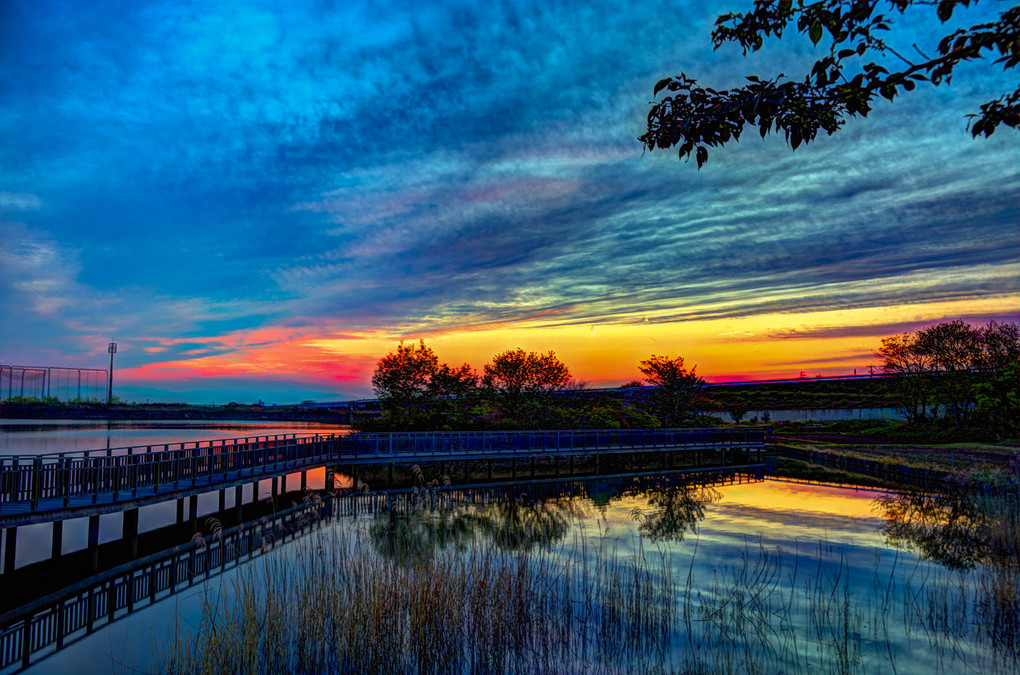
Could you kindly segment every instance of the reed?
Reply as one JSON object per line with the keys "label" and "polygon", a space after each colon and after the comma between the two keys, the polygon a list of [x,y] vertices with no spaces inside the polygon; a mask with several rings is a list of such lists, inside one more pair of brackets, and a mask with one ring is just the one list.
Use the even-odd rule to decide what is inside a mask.
{"label": "reed", "polygon": [[[787,551],[752,537],[727,564],[697,565],[700,542],[695,532],[684,542],[650,544],[635,535],[625,554],[591,507],[525,504],[535,513],[555,513],[555,518],[523,516],[496,507],[458,504],[439,493],[422,491],[410,508],[344,521],[315,533],[301,545],[275,551],[240,571],[229,585],[209,588],[194,626],[179,615],[169,640],[154,654],[153,669],[167,673],[227,672],[522,673],[776,673],[957,672],[1008,673],[1017,671],[1017,575],[1007,566],[982,568],[973,573],[915,561],[907,565],[899,554],[877,554],[869,570],[839,546],[824,540],[810,550]],[[508,519],[526,532],[503,538]],[[421,536],[432,537],[428,546],[413,543]],[[549,522],[569,523],[566,534]]]}

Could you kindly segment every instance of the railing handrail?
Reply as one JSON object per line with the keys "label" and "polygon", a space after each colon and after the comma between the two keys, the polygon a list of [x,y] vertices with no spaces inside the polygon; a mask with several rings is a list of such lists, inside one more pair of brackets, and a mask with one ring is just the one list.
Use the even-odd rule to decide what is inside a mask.
{"label": "railing handrail", "polygon": [[374,431],[370,432],[352,431],[348,436],[399,435],[419,435],[423,437],[443,435],[467,435],[472,436],[495,435],[526,435],[530,434],[611,432],[612,433],[665,432],[701,432],[710,431],[726,433],[751,432],[765,433],[765,428],[688,427],[663,427],[659,428],[648,427],[646,428],[596,429],[584,428],[562,429],[516,430],[496,430],[468,431],[441,430],[433,431]]}
{"label": "railing handrail", "polygon": [[[236,546],[245,539],[264,536],[258,530],[268,527],[274,549],[277,533],[282,534],[281,543],[303,536],[315,528],[322,517],[331,517],[336,511],[336,498],[327,494],[320,504],[300,504],[259,520],[238,525],[222,532],[219,542],[203,543],[192,541],[121,565],[56,591],[4,613],[0,622],[0,641],[6,642],[7,649],[0,650],[0,671],[20,662],[23,668],[37,661],[33,657],[44,654],[55,643],[71,644],[93,632],[93,621],[98,628],[133,613],[134,609],[146,607],[181,591],[183,585],[219,574],[229,566],[236,567],[265,552],[261,547]],[[72,625],[66,635],[36,641],[31,631],[31,625],[48,617],[50,621],[63,625],[69,613],[76,617],[78,625]],[[174,571],[162,588],[157,587],[156,572],[203,555],[201,569],[192,569],[180,578]],[[88,617],[63,607],[65,602],[87,595],[89,603]],[[134,583],[141,578],[147,578],[147,594],[134,595]],[[91,605],[93,595],[106,594],[106,606],[98,610]],[[302,520],[297,516],[314,508],[319,514],[314,518]],[[280,532],[281,523],[296,525],[293,529]],[[128,587],[126,599],[113,591]]]}
{"label": "railing handrail", "polygon": [[[337,438],[363,439],[382,438],[444,438],[529,437],[554,435],[605,433],[631,436],[641,434],[692,434],[710,432],[726,435],[741,434],[764,437],[767,433],[764,428],[743,428],[731,429],[716,427],[699,427],[695,428],[589,429],[460,431],[416,431],[354,432],[347,434],[296,433],[280,434],[267,434],[219,439],[211,439],[170,443],[127,446],[86,450],[19,455],[0,455],[0,460],[20,462],[29,462],[37,459],[48,460],[73,459],[171,453],[240,445],[249,443],[288,440],[333,440]],[[157,451],[151,448],[164,448]]]}
{"label": "railing handrail", "polygon": [[[266,434],[218,439],[208,439],[152,444],[98,448],[87,450],[65,451],[33,454],[13,455],[0,455],[0,460],[32,460],[37,458],[48,459],[82,458],[106,456],[121,456],[153,454],[157,452],[176,452],[208,447],[220,447],[255,442],[274,440],[322,439],[336,437],[341,434],[301,433],[289,433],[287,434]],[[133,450],[146,450],[145,452],[130,452]],[[147,450],[152,448],[164,448],[161,450]]]}
{"label": "railing handrail", "polygon": [[160,494],[203,487],[349,461],[360,463],[400,459],[495,458],[542,454],[577,454],[655,451],[670,449],[718,447],[725,448],[764,446],[769,442],[766,428],[669,428],[665,429],[615,429],[454,432],[389,432],[352,434],[281,434],[167,444],[162,447],[182,446],[173,450],[153,451],[153,446],[134,446],[146,452],[114,454],[113,449],[90,452],[0,457],[0,514],[7,504],[22,504],[14,510],[37,513],[45,500],[45,511],[118,503],[137,498],[150,499]]}
{"label": "railing handrail", "polygon": [[[45,607],[58,603],[61,599],[73,596],[90,587],[104,584],[166,560],[188,554],[192,550],[197,550],[211,545],[205,542],[199,542],[193,539],[170,548],[141,557],[96,574],[86,579],[69,585],[0,615],[0,625],[6,626],[19,620],[26,614],[34,613]],[[262,518],[238,524],[222,531],[219,536],[221,544],[261,523],[265,518],[272,524],[285,520],[293,515],[309,509],[311,505],[302,503],[276,512]],[[324,502],[335,498],[328,493],[322,497]]]}

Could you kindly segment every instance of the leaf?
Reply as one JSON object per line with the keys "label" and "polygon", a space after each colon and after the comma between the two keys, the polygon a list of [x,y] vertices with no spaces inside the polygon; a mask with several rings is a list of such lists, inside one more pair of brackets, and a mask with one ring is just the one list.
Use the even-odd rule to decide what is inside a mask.
{"label": "leaf", "polygon": [[809,36],[813,43],[813,44],[817,45],[820,40],[822,36],[822,27],[819,21],[815,21],[811,26],[809,30]]}
{"label": "leaf", "polygon": [[953,13],[954,0],[943,0],[939,5],[937,12],[940,21],[944,23],[950,19]]}
{"label": "leaf", "polygon": [[779,13],[786,13],[790,11],[792,4],[792,0],[780,0],[778,7]]}
{"label": "leaf", "polygon": [[653,92],[653,96],[657,95],[662,89],[668,86],[672,78],[666,78],[662,79],[656,83]]}
{"label": "leaf", "polygon": [[696,156],[697,166],[699,170],[707,160],[708,154],[707,149],[701,146],[699,146],[696,151]]}

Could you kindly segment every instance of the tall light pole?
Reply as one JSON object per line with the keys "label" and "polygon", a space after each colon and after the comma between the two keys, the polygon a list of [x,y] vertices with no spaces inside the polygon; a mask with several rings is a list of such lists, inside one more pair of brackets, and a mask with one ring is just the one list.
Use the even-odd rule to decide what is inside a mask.
{"label": "tall light pole", "polygon": [[108,382],[108,405],[112,405],[112,391],[113,369],[113,363],[114,359],[113,356],[117,351],[117,343],[113,342],[109,342],[108,351],[110,355],[110,366]]}

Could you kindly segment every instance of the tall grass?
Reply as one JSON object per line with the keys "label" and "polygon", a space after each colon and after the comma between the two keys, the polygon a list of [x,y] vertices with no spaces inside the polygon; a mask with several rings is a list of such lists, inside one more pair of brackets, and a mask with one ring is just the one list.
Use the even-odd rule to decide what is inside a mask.
{"label": "tall grass", "polygon": [[[975,574],[877,553],[867,583],[862,583],[859,561],[851,563],[844,549],[824,540],[810,551],[787,551],[752,538],[727,565],[698,565],[700,539],[690,536],[684,545],[647,545],[637,536],[624,547],[602,527],[572,527],[565,536],[549,519],[430,499],[405,512],[344,520],[315,534],[305,545],[277,551],[243,570],[228,587],[210,588],[195,626],[178,617],[172,637],[154,654],[154,668],[161,672],[325,673],[332,672],[424,673],[894,673],[1018,672],[1016,629],[1016,575],[1006,567],[981,567]],[[442,542],[423,547],[406,546],[413,535],[379,544],[397,528],[420,533],[422,520],[469,518],[505,532],[507,518],[527,531],[504,540],[479,527],[447,528]],[[540,505],[576,526],[591,510]],[[544,545],[533,545],[539,532],[549,537]]]}

